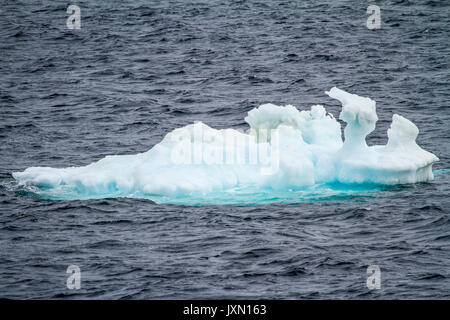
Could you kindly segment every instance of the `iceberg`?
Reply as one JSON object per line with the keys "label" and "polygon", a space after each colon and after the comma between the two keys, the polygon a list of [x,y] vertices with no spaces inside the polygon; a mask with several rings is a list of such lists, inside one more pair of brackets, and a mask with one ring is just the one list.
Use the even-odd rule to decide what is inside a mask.
{"label": "iceberg", "polygon": [[114,197],[140,197],[153,199],[198,198],[226,193],[232,196],[238,190],[246,195],[304,191],[309,188],[316,192],[318,186],[340,183],[360,185],[364,184],[391,185],[433,181],[432,164],[439,160],[435,155],[420,148],[416,142],[419,131],[416,125],[402,116],[394,114],[388,133],[388,143],[384,145],[367,146],[366,136],[374,130],[378,119],[375,100],[349,93],[334,87],[326,95],[340,101],[343,108],[338,118],[346,123],[343,140],[339,122],[320,105],[314,105],[308,110],[301,111],[292,105],[280,106],[265,104],[248,112],[245,121],[250,125],[247,132],[231,129],[216,130],[201,122],[197,122],[169,132],[162,141],[146,152],[134,155],[110,155],[94,163],[81,167],[54,168],[46,167],[31,167],[21,172],[13,172],[12,176],[24,190],[48,199],[84,199]]}

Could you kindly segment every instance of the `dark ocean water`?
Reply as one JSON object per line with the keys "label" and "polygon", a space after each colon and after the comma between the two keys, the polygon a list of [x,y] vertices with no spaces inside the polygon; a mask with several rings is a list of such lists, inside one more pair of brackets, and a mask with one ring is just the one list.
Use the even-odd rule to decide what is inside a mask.
{"label": "dark ocean water", "polygon": [[[162,299],[169,298],[391,299],[450,299],[450,187],[450,124],[450,1],[374,1],[381,9],[381,29],[369,30],[366,26],[368,1],[16,1],[0,0],[0,298]],[[134,154],[148,150],[172,129],[200,120],[215,128],[247,128],[243,119],[247,112],[263,103],[292,104],[303,109],[320,102],[337,117],[341,106],[322,93],[334,86],[377,100],[378,128],[368,137],[368,144],[386,144],[386,131],[395,112],[413,121],[420,129],[418,144],[441,159],[434,167],[436,178],[434,182],[387,188],[368,196],[354,196],[288,204],[181,206],[128,198],[78,201],[48,201],[19,193],[10,174],[32,166],[64,167],[86,165],[111,154]],[[81,30],[68,30],[66,9],[70,3],[81,7]],[[381,290],[367,290],[366,267],[377,264],[381,270]],[[67,266],[75,264],[81,268],[81,290],[66,289]]]}

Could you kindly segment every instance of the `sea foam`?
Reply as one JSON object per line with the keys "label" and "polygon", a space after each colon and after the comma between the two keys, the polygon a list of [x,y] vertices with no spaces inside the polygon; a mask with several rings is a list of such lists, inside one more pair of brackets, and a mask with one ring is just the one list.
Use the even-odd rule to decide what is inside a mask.
{"label": "sea foam", "polygon": [[415,124],[400,115],[394,114],[388,134],[388,143],[384,145],[368,146],[365,137],[374,130],[377,121],[376,104],[372,99],[351,94],[335,87],[325,93],[341,102],[342,108],[339,118],[346,123],[343,142],[340,123],[320,105],[314,105],[308,110],[300,111],[292,105],[282,106],[266,104],[249,111],[245,120],[251,128],[246,132],[231,129],[217,130],[199,122],[169,132],[162,141],[146,152],[134,155],[112,155],[83,167],[52,168],[46,167],[31,167],[22,172],[12,172],[13,176],[24,189],[48,199],[82,199],[112,197],[143,197],[162,199],[211,197],[225,193],[232,196],[238,190],[245,193],[250,200],[253,193],[269,196],[271,192],[302,192],[308,189],[316,190],[318,186],[340,183],[347,184],[371,184],[388,185],[421,182],[433,180],[432,164],[439,160],[435,155],[420,148],[415,142],[419,131]]}

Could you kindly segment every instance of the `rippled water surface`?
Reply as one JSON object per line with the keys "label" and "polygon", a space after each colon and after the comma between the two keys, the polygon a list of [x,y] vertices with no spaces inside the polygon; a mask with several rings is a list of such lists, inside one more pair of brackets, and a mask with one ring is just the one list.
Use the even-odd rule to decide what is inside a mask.
{"label": "rippled water surface", "polygon": [[[81,7],[81,30],[68,30],[66,25],[68,1],[1,1],[0,11],[0,298],[162,299],[169,298],[279,298],[283,299],[450,298],[449,138],[450,104],[449,82],[450,44],[450,1],[378,1],[381,11],[381,30],[367,30],[367,1],[72,1]],[[148,150],[170,130],[199,120],[215,128],[247,129],[244,119],[247,112],[262,103],[291,104],[303,109],[320,102],[337,118],[341,106],[322,93],[334,86],[377,100],[378,128],[368,137],[368,144],[384,144],[393,112],[411,119],[420,129],[418,143],[441,158],[435,166],[435,182],[385,188],[353,190],[330,189],[329,194],[293,194],[294,201],[274,193],[240,194],[238,205],[224,195],[220,205],[203,197],[191,200],[194,206],[127,198],[74,201],[48,201],[19,192],[10,174],[32,166],[64,167],[85,165],[111,154],[134,154]],[[369,291],[366,286],[367,265],[380,265],[382,289]],[[81,268],[81,290],[66,289],[67,267],[73,264]]]}

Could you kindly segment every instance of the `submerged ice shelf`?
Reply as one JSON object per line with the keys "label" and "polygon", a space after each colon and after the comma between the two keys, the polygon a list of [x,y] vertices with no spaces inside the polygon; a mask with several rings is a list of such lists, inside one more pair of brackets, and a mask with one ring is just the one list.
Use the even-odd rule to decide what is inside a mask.
{"label": "submerged ice shelf", "polygon": [[335,87],[326,94],[342,103],[340,117],[346,124],[343,142],[340,123],[320,105],[313,106],[307,111],[300,111],[292,105],[280,106],[265,104],[250,111],[245,119],[251,128],[246,132],[230,129],[216,130],[200,122],[176,129],[166,135],[162,141],[146,152],[135,155],[124,155],[108,156],[87,166],[62,168],[31,167],[22,172],[12,172],[13,176],[24,190],[48,199],[83,199],[113,197],[141,197],[153,199],[158,202],[170,202],[175,199],[196,199],[207,198],[213,203],[215,197],[227,199],[226,202],[232,202],[233,196],[244,195],[249,202],[258,201],[263,202],[276,193],[276,199],[282,199],[283,192],[305,197],[325,190],[330,191],[330,186],[337,183],[359,185],[393,185],[429,181],[433,179],[432,164],[439,160],[435,155],[420,148],[415,142],[419,131],[413,123],[400,115],[394,114],[388,133],[387,145],[367,146],[366,136],[374,131],[377,119],[375,100],[348,93]]}

